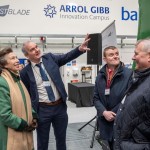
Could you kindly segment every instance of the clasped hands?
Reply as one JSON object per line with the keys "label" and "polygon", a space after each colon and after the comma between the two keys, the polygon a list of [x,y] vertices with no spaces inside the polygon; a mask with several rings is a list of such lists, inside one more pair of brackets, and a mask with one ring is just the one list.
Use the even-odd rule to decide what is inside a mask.
{"label": "clasped hands", "polygon": [[103,117],[104,116],[106,120],[110,122],[114,120],[116,115],[114,112],[110,111],[104,111],[103,113]]}
{"label": "clasped hands", "polygon": [[24,130],[24,131],[31,132],[37,128],[38,124],[37,123],[37,119],[33,119],[31,124],[27,126]]}

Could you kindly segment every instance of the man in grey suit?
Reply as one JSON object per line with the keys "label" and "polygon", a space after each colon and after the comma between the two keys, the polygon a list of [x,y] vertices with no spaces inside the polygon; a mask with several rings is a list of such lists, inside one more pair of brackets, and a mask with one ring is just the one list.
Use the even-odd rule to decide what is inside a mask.
{"label": "man in grey suit", "polygon": [[[56,146],[57,150],[66,150],[66,132],[68,121],[67,109],[66,102],[67,95],[65,89],[60,73],[59,68],[64,65],[68,62],[76,58],[88,50],[91,50],[87,47],[89,39],[88,34],[84,41],[80,46],[65,54],[61,55],[55,55],[51,53],[48,53],[42,56],[39,48],[36,43],[29,41],[24,43],[22,50],[25,56],[29,59],[30,63],[21,71],[20,75],[23,82],[28,90],[30,94],[33,107],[37,113],[39,118],[38,122],[37,135],[37,150],[47,150],[48,148],[49,136],[51,124],[54,129],[54,133],[56,140]],[[46,79],[44,79],[44,75]]]}

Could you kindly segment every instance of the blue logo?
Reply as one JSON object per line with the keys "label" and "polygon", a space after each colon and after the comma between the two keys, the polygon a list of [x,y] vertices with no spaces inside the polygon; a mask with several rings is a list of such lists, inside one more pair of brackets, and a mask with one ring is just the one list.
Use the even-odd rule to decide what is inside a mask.
{"label": "blue logo", "polygon": [[7,14],[9,6],[10,5],[6,5],[4,6],[0,6],[0,16],[3,17]]}
{"label": "blue logo", "polygon": [[132,11],[126,10],[123,6],[121,9],[121,16],[122,18],[121,19],[126,21],[130,20],[133,21],[137,21],[138,19],[138,12],[136,11]]}
{"label": "blue logo", "polygon": [[[43,11],[45,12],[45,16],[51,19],[52,18],[53,18],[57,15],[59,14],[59,18],[62,19],[83,19],[100,20],[109,20],[109,16],[104,16],[105,14],[108,15],[110,12],[110,8],[108,7],[98,6],[100,7],[94,6],[89,6],[91,7],[79,5],[78,6],[76,5],[61,5],[57,7],[57,11],[56,12],[56,7],[50,4],[48,4],[44,7]],[[95,16],[95,14],[99,14],[102,16]]]}
{"label": "blue logo", "polygon": [[46,8],[44,8],[45,14],[45,16],[49,16],[51,18],[55,17],[53,16],[56,15],[57,11],[54,9],[56,9],[55,6],[51,6],[49,3],[49,6],[48,4]]}

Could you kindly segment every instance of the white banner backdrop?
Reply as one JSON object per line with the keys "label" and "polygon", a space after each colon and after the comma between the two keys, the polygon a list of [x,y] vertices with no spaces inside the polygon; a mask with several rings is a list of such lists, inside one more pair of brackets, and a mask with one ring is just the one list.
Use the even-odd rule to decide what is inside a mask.
{"label": "white banner backdrop", "polygon": [[29,0],[31,1],[23,0],[0,0],[0,34],[77,34],[96,33],[100,32],[114,20],[116,20],[116,29],[117,35],[137,35],[138,21],[138,0],[134,0],[132,3],[131,0],[66,0],[60,1],[62,0]]}

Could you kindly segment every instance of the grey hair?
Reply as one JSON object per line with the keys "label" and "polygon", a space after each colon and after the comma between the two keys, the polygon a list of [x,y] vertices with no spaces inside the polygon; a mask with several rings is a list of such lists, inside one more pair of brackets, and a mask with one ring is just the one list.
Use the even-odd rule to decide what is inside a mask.
{"label": "grey hair", "polygon": [[150,37],[145,39],[140,40],[139,39],[135,45],[136,48],[139,44],[143,44],[143,45],[141,49],[143,51],[150,53]]}
{"label": "grey hair", "polygon": [[22,51],[24,54],[25,56],[27,53],[27,45],[31,42],[33,41],[27,41],[25,42],[24,42],[22,47]]}

